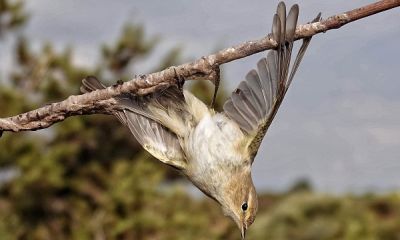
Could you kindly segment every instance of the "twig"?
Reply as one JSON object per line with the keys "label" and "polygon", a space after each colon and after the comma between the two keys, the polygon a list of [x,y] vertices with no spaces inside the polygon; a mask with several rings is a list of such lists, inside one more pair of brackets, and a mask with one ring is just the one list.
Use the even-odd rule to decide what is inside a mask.
{"label": "twig", "polygon": [[[143,75],[122,84],[111,86],[106,89],[69,97],[63,101],[51,104],[29,112],[6,118],[0,118],[0,136],[3,131],[10,131],[14,132],[43,129],[63,120],[68,117],[76,115],[83,115],[99,113],[106,114],[110,114],[116,110],[114,97],[124,93],[132,93],[138,95],[144,95],[173,84],[176,84],[176,70],[183,78],[197,80],[204,79],[216,82],[219,80],[219,66],[226,63],[269,49],[276,47],[276,43],[269,35],[261,39],[245,42],[236,46],[224,49],[214,54],[199,59],[192,62],[183,64],[175,67],[171,67],[159,72]],[[316,34],[330,30],[339,28],[346,24],[369,16],[384,11],[400,6],[400,0],[383,0],[375,3],[340,14],[332,16],[324,20],[318,22],[297,26],[296,31],[296,40],[312,36]]]}

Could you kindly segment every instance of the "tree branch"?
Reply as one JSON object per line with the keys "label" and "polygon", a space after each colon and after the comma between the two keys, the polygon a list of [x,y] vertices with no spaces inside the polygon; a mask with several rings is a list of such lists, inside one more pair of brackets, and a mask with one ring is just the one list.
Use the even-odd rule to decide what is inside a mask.
{"label": "tree branch", "polygon": [[[269,49],[275,48],[277,44],[269,35],[261,39],[245,42],[236,46],[224,49],[218,52],[191,62],[174,67],[170,67],[162,71],[145,75],[142,75],[122,84],[111,86],[105,89],[80,95],[74,95],[69,97],[65,100],[42,107],[38,109],[7,118],[0,118],[0,136],[3,131],[10,131],[15,132],[31,130],[31,131],[46,128],[71,116],[93,114],[97,113],[106,114],[112,114],[116,110],[116,101],[112,98],[123,93],[132,93],[138,95],[145,95],[176,83],[176,72],[182,77],[196,80],[205,79],[215,82],[219,81],[219,66],[226,63]],[[346,24],[369,16],[384,11],[400,6],[400,0],[384,0],[340,14],[332,16],[322,21],[297,26],[296,31],[296,40],[312,36],[319,33],[334,29],[338,29]]]}

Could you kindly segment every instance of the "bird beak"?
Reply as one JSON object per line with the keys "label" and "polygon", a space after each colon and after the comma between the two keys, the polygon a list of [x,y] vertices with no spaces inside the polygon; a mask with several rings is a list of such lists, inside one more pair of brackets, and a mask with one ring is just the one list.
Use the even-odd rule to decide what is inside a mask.
{"label": "bird beak", "polygon": [[242,226],[241,230],[241,234],[242,240],[246,239],[245,238],[246,230],[247,230],[245,226]]}

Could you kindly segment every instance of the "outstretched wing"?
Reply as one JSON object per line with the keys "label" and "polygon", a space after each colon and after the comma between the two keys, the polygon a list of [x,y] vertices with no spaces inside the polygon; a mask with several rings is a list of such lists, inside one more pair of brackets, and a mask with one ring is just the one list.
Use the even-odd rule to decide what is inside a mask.
{"label": "outstretched wing", "polygon": [[[152,96],[150,96],[139,98],[131,94],[125,94],[116,98],[123,110],[116,113],[115,116],[125,125],[126,125],[137,140],[149,153],[164,163],[179,169],[185,168],[185,158],[177,136],[172,132],[161,124],[148,108],[148,104],[157,104],[160,108],[164,104],[170,102],[177,104],[183,101],[183,94],[175,87],[171,87]],[[81,90],[83,93],[105,88],[105,87],[97,78],[90,76],[82,80]]]}
{"label": "outstretched wing", "polygon": [[247,148],[250,159],[253,161],[263,138],[275,115],[289,87],[295,73],[310,42],[311,38],[304,39],[290,71],[290,63],[299,10],[298,5],[292,6],[287,17],[285,4],[282,2],[278,4],[277,12],[274,16],[272,30],[272,37],[277,41],[278,45],[277,49],[268,51],[267,58],[262,58],[257,64],[257,70],[251,70],[246,76],[246,80],[241,82],[238,87],[224,105],[224,112],[228,117],[236,122],[245,134],[248,141]]}

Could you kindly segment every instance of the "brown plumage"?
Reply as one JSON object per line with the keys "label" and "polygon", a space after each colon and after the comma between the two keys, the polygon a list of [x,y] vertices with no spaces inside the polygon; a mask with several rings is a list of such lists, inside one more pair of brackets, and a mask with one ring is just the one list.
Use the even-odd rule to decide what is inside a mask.
{"label": "brown plumage", "polygon": [[[187,91],[182,91],[177,87],[171,87],[145,97],[137,97],[131,94],[125,94],[115,98],[119,104],[119,109],[123,109],[115,114],[120,121],[129,128],[140,144],[149,152],[161,161],[178,169],[196,186],[207,195],[218,202],[226,215],[232,218],[239,228],[243,238],[247,229],[254,222],[258,206],[256,193],[251,174],[251,167],[262,140],[275,115],[287,91],[304,54],[311,38],[304,39],[291,69],[290,63],[299,9],[297,5],[292,6],[287,16],[285,4],[280,2],[273,20],[272,36],[278,44],[277,49],[269,51],[266,58],[262,58],[257,64],[257,70],[251,70],[246,76],[246,80],[241,82],[224,105],[224,112],[217,113]],[[93,77],[84,78],[81,90],[84,92],[92,91],[106,87]],[[313,21],[319,21],[318,17]]]}

